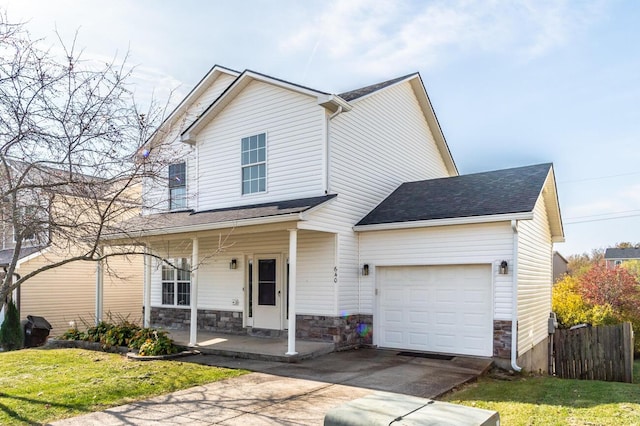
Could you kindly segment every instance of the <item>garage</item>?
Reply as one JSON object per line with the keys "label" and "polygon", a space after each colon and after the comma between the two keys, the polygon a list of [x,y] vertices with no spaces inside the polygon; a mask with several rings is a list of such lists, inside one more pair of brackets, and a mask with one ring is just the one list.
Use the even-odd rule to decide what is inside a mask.
{"label": "garage", "polygon": [[380,267],[376,268],[378,295],[378,303],[376,327],[377,345],[384,348],[482,356],[492,356],[493,338],[492,303],[492,274],[491,265],[447,265],[445,266],[420,266]]}

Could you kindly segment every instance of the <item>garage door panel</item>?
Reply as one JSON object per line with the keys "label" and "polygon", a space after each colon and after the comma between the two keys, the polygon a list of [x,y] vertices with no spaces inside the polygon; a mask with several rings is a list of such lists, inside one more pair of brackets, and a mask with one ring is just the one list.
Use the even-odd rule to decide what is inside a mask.
{"label": "garage door panel", "polygon": [[427,325],[431,323],[430,322],[429,313],[420,311],[410,311],[408,315],[409,315],[409,322],[415,326]]}
{"label": "garage door panel", "polygon": [[429,337],[427,333],[415,332],[409,332],[408,334],[407,332],[408,338],[408,343],[411,345],[416,345],[425,346],[427,345],[429,341]]}
{"label": "garage door panel", "polygon": [[491,356],[493,340],[491,265],[452,265],[447,266],[397,267],[380,268],[378,286],[380,290],[378,302],[379,322],[378,345],[382,347],[484,356]]}
{"label": "garage door panel", "polygon": [[401,331],[397,331],[387,330],[384,334],[384,338],[389,342],[392,344],[403,344],[403,334]]}
{"label": "garage door panel", "polygon": [[386,322],[390,324],[396,323],[397,324],[404,324],[405,322],[404,318],[403,317],[403,311],[399,310],[394,310],[386,309],[383,314],[383,320]]}

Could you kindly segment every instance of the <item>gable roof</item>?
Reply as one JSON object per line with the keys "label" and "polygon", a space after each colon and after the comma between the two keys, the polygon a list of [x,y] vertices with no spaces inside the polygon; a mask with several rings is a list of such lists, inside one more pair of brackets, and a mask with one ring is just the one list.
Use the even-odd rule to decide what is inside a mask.
{"label": "gable roof", "polygon": [[350,110],[351,106],[344,100],[338,96],[293,83],[250,70],[244,70],[229,87],[190,124],[182,133],[181,138],[184,143],[195,143],[195,135],[221,112],[247,85],[253,81],[260,81],[310,96],[317,98],[318,105],[322,106],[333,112],[340,108],[344,111]]}
{"label": "gable roof", "polygon": [[371,85],[367,86],[347,92],[339,94],[341,98],[347,101],[351,101],[365,96],[373,93],[377,91],[390,86],[414,76],[418,75],[418,73],[413,73],[407,75]]}
{"label": "gable roof", "polygon": [[607,248],[605,252],[605,259],[640,259],[640,248]]}
{"label": "gable roof", "polygon": [[118,233],[107,237],[104,239],[114,239],[139,235],[148,236],[226,228],[296,220],[300,220],[300,215],[316,208],[336,197],[336,194],[322,196],[232,207],[196,212],[189,210],[185,211],[153,214],[135,217],[118,226]]}
{"label": "gable roof", "polygon": [[444,178],[405,183],[399,187],[356,225],[356,230],[425,226],[427,221],[438,221],[432,225],[441,224],[443,220],[462,219],[459,223],[472,223],[491,221],[487,218],[492,216],[492,220],[531,219],[534,206],[546,187],[553,187],[552,196],[544,199],[548,203],[555,198],[554,206],[547,206],[551,224],[553,237],[558,240],[564,237],[555,190],[552,163],[536,165]]}
{"label": "gable roof", "polygon": [[195,86],[191,90],[163,121],[155,132],[151,136],[147,142],[153,141],[156,136],[159,132],[158,131],[167,125],[172,123],[182,115],[204,92],[221,74],[226,74],[235,77],[239,76],[241,72],[219,65],[215,64]]}

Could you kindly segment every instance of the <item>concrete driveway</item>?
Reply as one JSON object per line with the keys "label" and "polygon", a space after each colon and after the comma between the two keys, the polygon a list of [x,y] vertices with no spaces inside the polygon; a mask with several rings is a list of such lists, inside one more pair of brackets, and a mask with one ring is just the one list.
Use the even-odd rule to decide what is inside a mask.
{"label": "concrete driveway", "polygon": [[297,363],[284,363],[221,357],[212,355],[197,355],[179,360],[223,367],[248,369],[254,373],[236,378],[188,389],[159,397],[53,423],[57,425],[148,425],[171,424],[214,425],[322,425],[325,413],[331,408],[375,392],[392,392],[428,398],[434,398],[466,382],[474,379],[490,366],[491,360],[479,358],[455,357],[449,361],[409,356],[399,356],[397,351],[387,351],[371,349],[361,349],[334,353]]}

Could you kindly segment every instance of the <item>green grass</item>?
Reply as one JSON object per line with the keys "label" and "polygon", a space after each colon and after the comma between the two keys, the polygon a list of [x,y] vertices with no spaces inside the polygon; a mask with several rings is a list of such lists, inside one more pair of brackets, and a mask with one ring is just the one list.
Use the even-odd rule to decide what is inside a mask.
{"label": "green grass", "polygon": [[28,349],[17,351],[0,353],[0,425],[38,424],[100,410],[138,400],[194,386],[245,374],[245,371],[224,369],[176,361],[132,361],[120,355],[76,349]]}
{"label": "green grass", "polygon": [[449,402],[498,411],[503,425],[640,425],[640,360],[634,363],[634,384],[595,381],[567,380],[550,377],[519,377],[509,380],[486,376],[456,392],[447,395],[442,399]]}

